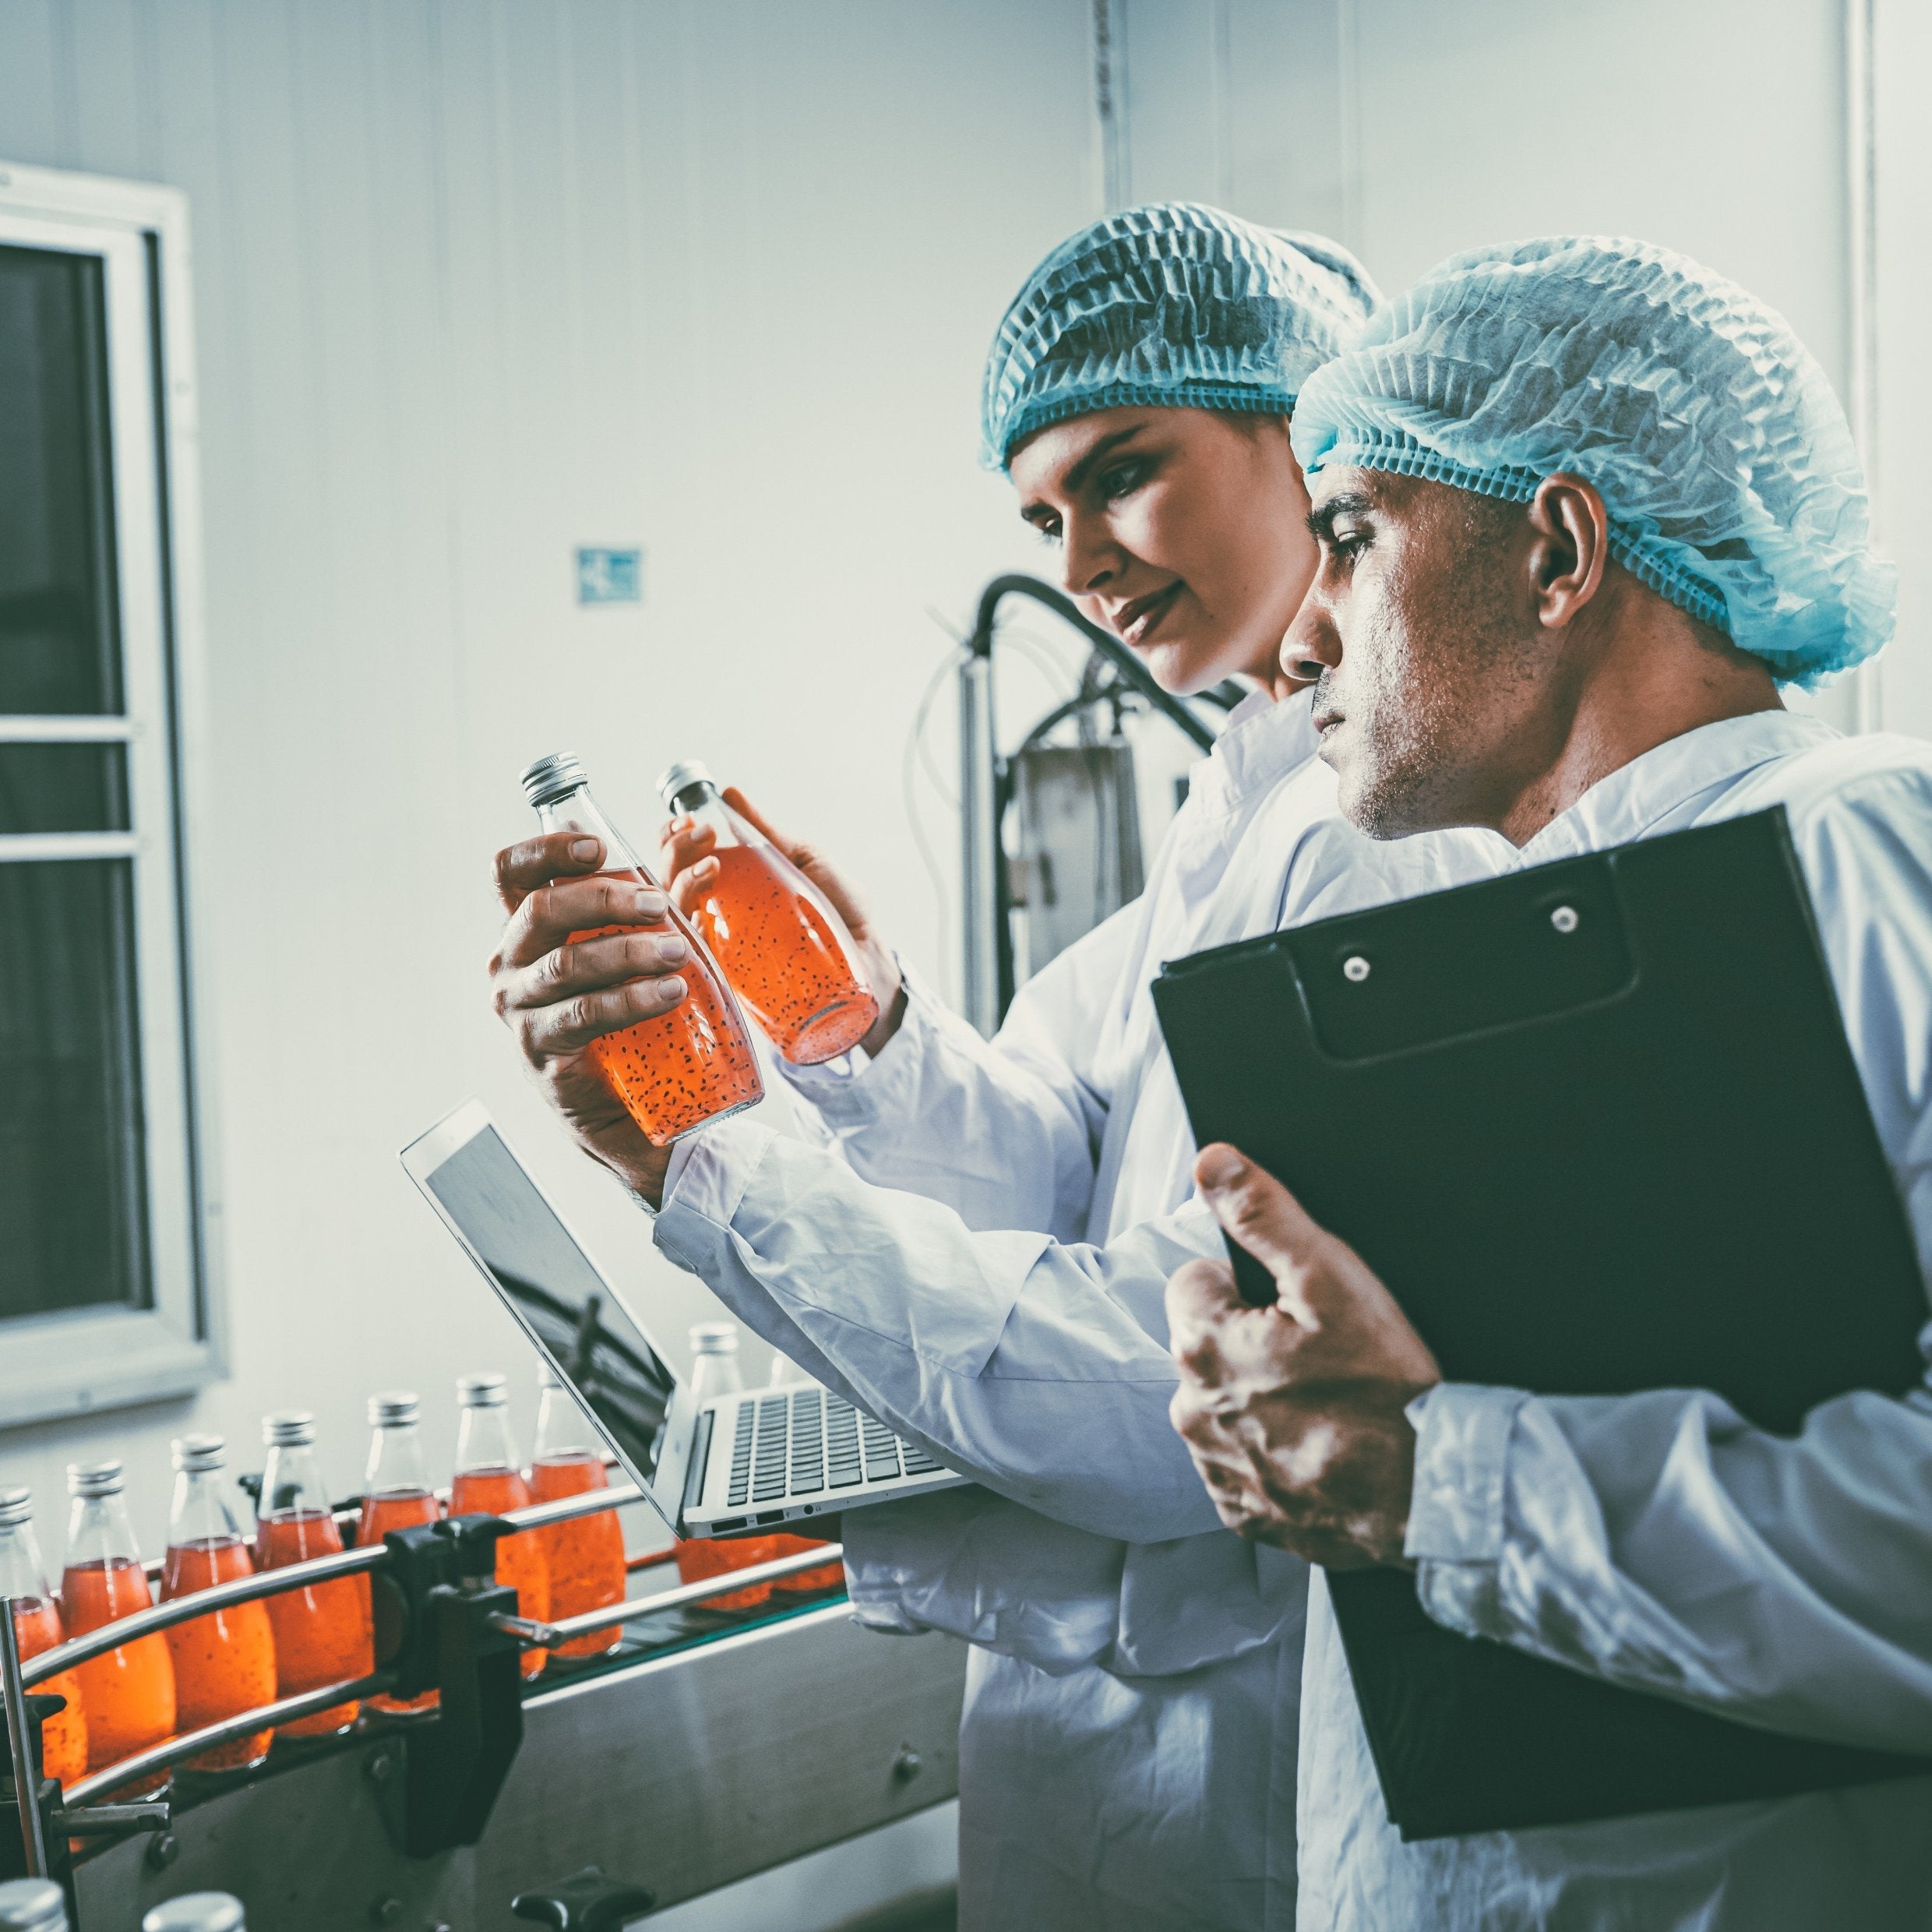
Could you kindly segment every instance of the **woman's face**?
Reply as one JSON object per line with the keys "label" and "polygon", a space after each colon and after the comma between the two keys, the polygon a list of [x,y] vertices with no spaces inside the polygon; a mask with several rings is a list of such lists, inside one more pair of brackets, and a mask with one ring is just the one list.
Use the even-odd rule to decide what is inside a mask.
{"label": "woman's face", "polygon": [[1282,689],[1278,647],[1317,566],[1318,551],[1306,526],[1310,499],[1289,446],[1286,418],[1234,416],[1198,408],[1127,407],[1099,411],[1042,428],[1017,449],[1008,465],[1024,519],[1059,551],[1059,581],[1088,617],[1133,648],[1165,690],[1185,696],[1241,672]]}

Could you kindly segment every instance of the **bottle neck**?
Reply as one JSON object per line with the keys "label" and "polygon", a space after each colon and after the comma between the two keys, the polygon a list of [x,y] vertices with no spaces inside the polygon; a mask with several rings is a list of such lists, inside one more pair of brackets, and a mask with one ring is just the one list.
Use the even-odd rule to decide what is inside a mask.
{"label": "bottle neck", "polygon": [[0,1526],[0,1598],[49,1599],[52,1596],[30,1522]]}
{"label": "bottle neck", "polygon": [[559,1461],[602,1456],[601,1447],[569,1391],[547,1386],[541,1391],[533,1458],[534,1461]]}
{"label": "bottle neck", "polygon": [[635,873],[654,886],[660,882],[601,810],[587,784],[536,808],[541,827],[546,833],[585,833],[598,837],[604,845],[606,855],[601,870],[611,873]]}
{"label": "bottle neck", "polygon": [[429,1493],[418,1424],[412,1423],[381,1426],[374,1430],[365,1476],[366,1494]]}
{"label": "bottle neck", "polygon": [[220,1472],[217,1470],[181,1471],[177,1474],[170,1519],[169,1544],[175,1548],[240,1541],[240,1532],[220,1491]]}
{"label": "bottle neck", "polygon": [[311,1445],[278,1446],[270,1447],[266,1457],[257,1514],[259,1518],[306,1512],[328,1512],[333,1508],[331,1494],[321,1472],[316,1453]]}
{"label": "bottle neck", "polygon": [[455,1469],[457,1475],[517,1468],[519,1465],[506,1406],[465,1406],[460,1417]]}
{"label": "bottle neck", "polygon": [[695,1359],[692,1379],[692,1394],[694,1401],[703,1401],[720,1395],[739,1392],[744,1388],[742,1373],[735,1351],[728,1352],[700,1354]]}
{"label": "bottle neck", "polygon": [[695,780],[674,795],[670,805],[674,815],[689,816],[696,823],[711,829],[718,849],[741,845],[763,845],[765,842],[754,828],[730,809],[714,784],[708,781]]}
{"label": "bottle neck", "polygon": [[116,1496],[75,1498],[70,1515],[66,1558],[68,1567],[116,1561],[139,1563],[139,1551],[124,1497]]}

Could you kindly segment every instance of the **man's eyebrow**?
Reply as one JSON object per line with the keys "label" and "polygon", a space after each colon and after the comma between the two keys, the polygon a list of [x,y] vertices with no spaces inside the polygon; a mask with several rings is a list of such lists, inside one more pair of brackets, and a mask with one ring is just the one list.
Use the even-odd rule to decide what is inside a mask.
{"label": "man's eyebrow", "polygon": [[1341,515],[1366,513],[1373,508],[1370,499],[1364,493],[1354,492],[1340,493],[1310,511],[1306,520],[1306,528],[1319,543],[1331,541],[1334,520]]}

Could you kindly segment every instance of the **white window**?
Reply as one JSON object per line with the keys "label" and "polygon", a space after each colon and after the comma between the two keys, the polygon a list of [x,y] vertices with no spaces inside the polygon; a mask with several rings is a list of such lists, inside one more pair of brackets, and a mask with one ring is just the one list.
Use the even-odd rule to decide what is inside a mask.
{"label": "white window", "polygon": [[0,1423],[11,1423],[186,1393],[218,1370],[206,1199],[210,1141],[191,990],[188,883],[180,841],[198,608],[185,203],[167,189],[0,165]]}

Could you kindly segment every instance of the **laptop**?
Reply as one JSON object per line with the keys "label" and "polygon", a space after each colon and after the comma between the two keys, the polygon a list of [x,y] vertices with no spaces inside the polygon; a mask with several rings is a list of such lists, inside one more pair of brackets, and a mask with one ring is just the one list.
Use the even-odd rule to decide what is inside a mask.
{"label": "laptop", "polygon": [[400,1151],[404,1168],[535,1345],[569,1387],[622,1468],[678,1536],[724,1537],[961,1485],[964,1479],[844,1398],[809,1381],[696,1401],[507,1143],[483,1104],[471,1100]]}

